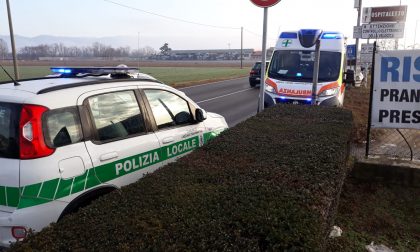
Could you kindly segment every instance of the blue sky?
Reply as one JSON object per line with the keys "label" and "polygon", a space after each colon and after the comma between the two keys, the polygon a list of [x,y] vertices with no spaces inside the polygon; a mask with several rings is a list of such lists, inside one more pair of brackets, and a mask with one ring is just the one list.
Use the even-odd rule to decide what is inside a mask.
{"label": "blue sky", "polygon": [[[261,41],[263,10],[255,6],[248,0],[156,0],[152,1],[138,0],[84,0],[10,0],[15,34],[32,37],[39,35],[48,35],[80,37],[128,36],[137,37],[140,33],[140,47],[151,46],[156,49],[167,41],[172,49],[197,49],[240,48],[240,27],[244,26],[244,48],[261,49]],[[351,43],[353,27],[356,23],[357,13],[353,6],[355,0],[282,0],[279,4],[269,9],[268,34],[268,46],[273,46],[279,32],[285,30],[295,30],[303,28],[317,28],[340,31],[350,38]],[[400,43],[410,45],[414,43],[414,32],[417,18],[419,27],[417,37],[420,43],[420,0],[401,0],[403,5],[408,5],[408,14],[406,26],[406,39],[401,39]],[[162,15],[199,23],[231,28],[217,28],[197,25],[160,17],[133,9],[123,7],[117,4],[124,5]],[[8,34],[6,6],[5,0],[0,0],[0,34]],[[363,7],[399,5],[400,0],[363,0]]]}

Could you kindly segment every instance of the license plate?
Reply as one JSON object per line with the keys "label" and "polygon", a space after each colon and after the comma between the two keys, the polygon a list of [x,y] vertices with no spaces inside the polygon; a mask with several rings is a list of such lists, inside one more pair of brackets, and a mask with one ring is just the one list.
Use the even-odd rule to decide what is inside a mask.
{"label": "license plate", "polygon": [[293,101],[294,106],[295,105],[299,104],[299,102],[297,101]]}

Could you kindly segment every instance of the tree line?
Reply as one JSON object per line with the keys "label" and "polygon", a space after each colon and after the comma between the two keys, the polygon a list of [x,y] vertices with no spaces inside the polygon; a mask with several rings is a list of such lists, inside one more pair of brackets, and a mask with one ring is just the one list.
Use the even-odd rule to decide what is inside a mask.
{"label": "tree line", "polygon": [[[26,46],[18,49],[17,53],[19,59],[35,60],[41,57],[101,57],[105,58],[124,57],[146,57],[157,54],[156,50],[149,46],[138,49],[132,50],[128,47],[117,47],[117,48],[97,42],[96,42],[89,46],[84,47],[72,46],[67,46],[61,43],[48,44],[44,44],[33,46]],[[10,58],[10,54],[7,43],[2,39],[0,39],[0,58],[3,59]]]}

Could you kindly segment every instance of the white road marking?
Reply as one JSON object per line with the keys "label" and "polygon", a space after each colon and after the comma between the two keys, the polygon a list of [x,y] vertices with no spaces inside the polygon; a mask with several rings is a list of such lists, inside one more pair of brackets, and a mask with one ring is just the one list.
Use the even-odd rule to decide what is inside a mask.
{"label": "white road marking", "polygon": [[178,90],[182,90],[192,88],[199,87],[203,86],[216,84],[224,82],[229,81],[237,80],[246,78],[248,77],[242,77],[238,78],[230,79],[219,81],[207,83],[196,85],[190,86],[188,87],[178,88]]}
{"label": "white road marking", "polygon": [[200,101],[196,102],[197,104],[210,101],[221,98],[232,95],[244,92],[255,89],[253,88],[247,88],[249,89],[242,90],[227,94],[215,97]]}

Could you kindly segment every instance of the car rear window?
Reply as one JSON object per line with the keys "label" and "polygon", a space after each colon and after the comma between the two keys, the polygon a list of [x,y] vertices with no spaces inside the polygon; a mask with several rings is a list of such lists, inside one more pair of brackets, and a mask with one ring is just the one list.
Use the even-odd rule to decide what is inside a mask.
{"label": "car rear window", "polygon": [[0,102],[0,158],[8,158],[15,159],[19,158],[19,144],[18,146],[19,138],[19,118],[21,107],[19,104],[5,103]]}
{"label": "car rear window", "polygon": [[261,63],[258,62],[256,63],[255,64],[253,67],[254,70],[260,70],[261,68]]}

